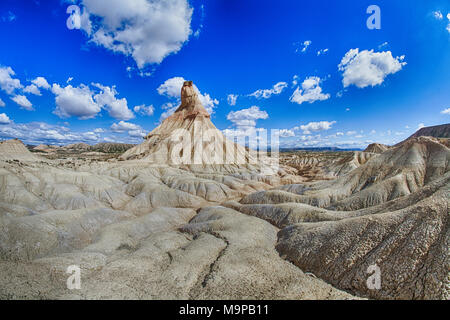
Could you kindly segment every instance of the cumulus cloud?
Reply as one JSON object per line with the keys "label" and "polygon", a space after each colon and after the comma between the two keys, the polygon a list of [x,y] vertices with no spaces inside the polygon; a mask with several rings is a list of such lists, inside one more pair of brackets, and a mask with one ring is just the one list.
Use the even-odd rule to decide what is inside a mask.
{"label": "cumulus cloud", "polygon": [[8,94],[13,94],[13,93],[16,89],[20,89],[23,87],[21,84],[20,80],[12,77],[16,74],[15,73],[11,67],[0,67],[0,89],[4,91]]}
{"label": "cumulus cloud", "polygon": [[312,102],[326,100],[330,98],[330,94],[324,94],[320,86],[321,78],[317,77],[312,76],[312,77],[307,78],[303,81],[301,90],[298,86],[290,98],[290,102],[301,104],[305,102],[314,103]]}
{"label": "cumulus cloud", "polygon": [[130,0],[126,1],[120,0],[101,1],[95,0],[82,0],[83,12],[81,17],[81,28],[87,33],[91,42],[117,53],[132,57],[139,68],[144,68],[147,64],[160,63],[170,54],[178,52],[189,37],[192,32],[190,25],[193,11],[187,0]]}
{"label": "cumulus cloud", "polygon": [[421,129],[425,127],[425,124],[423,123],[419,123],[418,126],[417,130],[418,128],[418,130]]}
{"label": "cumulus cloud", "polygon": [[34,84],[30,84],[32,85],[29,85],[23,89],[23,92],[26,93],[30,93],[36,95],[41,96],[41,93],[37,86]]}
{"label": "cumulus cloud", "polygon": [[336,121],[321,121],[317,122],[309,122],[308,124],[304,125],[300,125],[299,127],[295,127],[294,130],[302,130],[304,135],[305,134],[310,134],[313,132],[325,131],[331,129],[332,127],[336,122]]}
{"label": "cumulus cloud", "polygon": [[443,110],[442,109],[441,114],[443,114],[450,115],[450,108],[447,108]]}
{"label": "cumulus cloud", "polygon": [[[177,100],[179,104],[181,97],[181,89],[185,80],[183,77],[174,77],[167,80],[157,88],[157,92],[161,95],[168,96],[166,97],[178,99]],[[214,109],[219,103],[218,99],[214,99],[208,94],[202,94],[196,85],[194,83],[194,89],[198,95],[199,99],[205,108],[210,114],[214,114]]]}
{"label": "cumulus cloud", "polygon": [[230,106],[232,106],[236,105],[237,100],[238,96],[238,95],[233,94],[229,94],[227,98],[227,101]]}
{"label": "cumulus cloud", "polygon": [[0,97],[0,107],[5,107],[6,104],[4,102]]}
{"label": "cumulus cloud", "polygon": [[282,129],[280,130],[279,131],[279,136],[284,138],[289,137],[295,136],[295,134],[293,130],[287,129]]}
{"label": "cumulus cloud", "polygon": [[129,122],[121,121],[118,123],[113,123],[113,125],[111,125],[111,130],[114,132],[123,132],[132,130],[136,130],[141,128],[140,126]]}
{"label": "cumulus cloud", "polygon": [[10,119],[5,113],[1,113],[0,116],[0,123],[1,125],[8,124],[12,121]]}
{"label": "cumulus cloud", "polygon": [[11,122],[0,127],[0,137],[5,138],[18,138],[22,140],[26,143],[35,144],[39,144],[43,143],[48,144],[64,144],[81,142],[90,143],[100,142],[101,136],[91,131],[85,132],[72,132],[68,127],[57,125],[53,125],[42,122],[18,123]]}
{"label": "cumulus cloud", "polygon": [[270,89],[260,89],[256,91],[249,95],[259,99],[263,98],[266,99],[270,98],[273,95],[278,95],[282,93],[282,91],[289,85],[285,82],[278,82]]}
{"label": "cumulus cloud", "polygon": [[67,85],[66,87],[62,87],[58,84],[53,84],[52,91],[55,95],[56,108],[53,113],[62,118],[77,117],[82,120],[93,118],[101,111],[101,107],[95,102],[93,96],[94,92],[86,85],[82,84],[78,87],[74,87],[71,85]]}
{"label": "cumulus cloud", "polygon": [[113,125],[111,125],[111,131],[118,133],[122,133],[127,132],[129,136],[134,137],[142,137],[146,136],[146,133],[142,127],[138,125],[129,122],[121,121],[118,123],[113,123]]}
{"label": "cumulus cloud", "polygon": [[53,113],[62,118],[76,117],[82,120],[94,118],[103,109],[107,110],[109,115],[114,118],[120,120],[128,120],[134,118],[133,112],[128,108],[128,104],[126,98],[117,98],[118,93],[115,86],[110,87],[97,83],[91,83],[92,87],[82,84],[76,87],[69,84],[63,87],[58,84],[53,84],[51,91],[55,96],[56,107]]}
{"label": "cumulus cloud", "polygon": [[349,50],[342,59],[338,67],[343,74],[343,80],[342,80],[344,88],[353,85],[357,86],[359,88],[364,88],[368,86],[372,86],[380,85],[389,74],[394,74],[402,69],[406,64],[404,61],[405,56],[402,56],[394,58],[390,51],[380,52],[374,52],[374,50],[364,50],[360,52],[358,48]]}
{"label": "cumulus cloud", "polygon": [[11,100],[12,100],[20,106],[20,107],[29,111],[33,111],[32,104],[25,96],[21,95],[17,95],[11,98]]}
{"label": "cumulus cloud", "polygon": [[144,116],[152,116],[154,113],[154,109],[153,105],[145,106],[147,105],[144,104],[136,106],[133,108],[134,112],[135,112]]}
{"label": "cumulus cloud", "polygon": [[116,96],[118,93],[115,86],[110,87],[102,85],[98,83],[94,83],[93,86],[100,89],[100,93],[96,94],[94,97],[95,102],[102,108],[107,109],[110,116],[116,119],[121,120],[128,120],[134,118],[134,114],[128,107],[127,101],[125,98],[117,99]]}
{"label": "cumulus cloud", "polygon": [[267,111],[260,110],[258,106],[253,106],[247,109],[243,109],[236,111],[232,111],[227,115],[227,119],[231,121],[236,127],[242,128],[255,127],[257,119],[266,119],[269,117]]}
{"label": "cumulus cloud", "polygon": [[161,108],[164,110],[166,110],[161,114],[160,118],[160,121],[162,121],[174,113],[178,107],[178,104],[176,104],[168,102],[168,103],[163,104]]}
{"label": "cumulus cloud", "polygon": [[47,90],[51,88],[51,87],[47,81],[44,77],[38,77],[31,81],[31,82],[39,88],[47,89]]}

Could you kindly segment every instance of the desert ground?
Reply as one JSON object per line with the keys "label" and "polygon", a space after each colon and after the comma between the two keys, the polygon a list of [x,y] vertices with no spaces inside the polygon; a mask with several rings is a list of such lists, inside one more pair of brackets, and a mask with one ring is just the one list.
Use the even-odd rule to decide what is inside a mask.
{"label": "desert ground", "polygon": [[[0,299],[362,299],[450,299],[449,218],[450,180],[449,164],[450,153],[448,137],[414,136],[394,146],[372,145],[364,151],[332,152],[280,152],[279,164],[274,172],[272,162],[257,155],[258,161],[251,161],[255,155],[245,148],[227,140],[213,124],[188,82],[182,88],[182,103],[176,112],[150,133],[141,145],[106,144],[94,146],[79,144],[61,147],[43,145],[28,149],[19,139],[0,142]],[[178,129],[183,129],[195,139],[195,130],[201,130],[213,141],[225,147],[225,155],[233,153],[246,161],[225,163],[174,164],[166,158],[175,148],[171,135]],[[81,268],[81,288],[72,290],[67,288],[67,268],[73,264]],[[380,269],[380,288],[371,288],[367,283],[372,265]]]}

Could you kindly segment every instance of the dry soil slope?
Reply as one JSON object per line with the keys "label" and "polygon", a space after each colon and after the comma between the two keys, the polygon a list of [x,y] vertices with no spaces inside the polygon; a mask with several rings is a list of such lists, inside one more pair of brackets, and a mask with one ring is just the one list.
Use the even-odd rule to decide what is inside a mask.
{"label": "dry soil slope", "polygon": [[[240,204],[228,202],[228,206],[247,214],[260,217],[283,229],[279,234],[277,249],[283,257],[297,265],[304,271],[310,272],[339,288],[358,295],[384,299],[446,299],[450,298],[449,212],[450,190],[450,174],[449,170],[450,150],[437,139],[428,137],[411,138],[398,146],[370,159],[367,163],[332,182],[316,183],[309,186],[299,185],[288,185],[276,190],[258,192],[245,197]],[[370,290],[365,283],[368,277],[367,268],[375,264],[381,269],[381,290]],[[309,204],[323,204],[321,209]]]}

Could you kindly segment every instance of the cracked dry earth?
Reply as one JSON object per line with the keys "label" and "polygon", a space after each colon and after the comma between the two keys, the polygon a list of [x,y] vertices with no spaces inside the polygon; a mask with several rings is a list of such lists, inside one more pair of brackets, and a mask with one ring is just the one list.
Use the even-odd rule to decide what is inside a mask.
{"label": "cracked dry earth", "polygon": [[[336,169],[336,179],[292,184],[294,178],[287,167],[279,175],[268,177],[251,171],[250,167],[204,168],[200,171],[150,164],[138,161],[107,162],[47,160],[28,153],[18,141],[13,141],[15,155],[0,160],[0,298],[5,299],[352,299],[361,297],[387,299],[449,299],[449,171],[450,149],[434,138],[415,138],[378,155],[372,154],[365,156],[368,160],[346,173],[339,174],[340,168]],[[381,290],[368,290],[366,283],[368,266],[374,264],[381,268]],[[71,265],[81,266],[81,290],[68,290],[66,268]]]}

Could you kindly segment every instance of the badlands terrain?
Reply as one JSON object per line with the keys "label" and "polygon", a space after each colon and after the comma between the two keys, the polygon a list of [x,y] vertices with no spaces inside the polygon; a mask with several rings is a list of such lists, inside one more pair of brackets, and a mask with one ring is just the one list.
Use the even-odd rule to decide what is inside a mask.
{"label": "badlands terrain", "polygon": [[[361,299],[450,299],[449,221],[450,177],[449,167],[450,153],[448,136],[425,136],[418,134],[395,146],[371,145],[365,152],[298,152],[280,153],[279,167],[273,160],[229,141],[214,126],[194,91],[190,81],[182,87],[182,103],[176,112],[150,133],[141,145],[73,145],[64,147],[38,146],[31,151],[18,140],[0,142],[0,299]],[[66,284],[68,266],[81,266],[81,289],[69,290]],[[215,151],[219,145],[223,151],[208,153],[209,162],[202,156],[191,163],[173,160],[174,153],[182,159],[195,157],[196,150],[206,150],[212,144]],[[377,289],[367,287],[368,268],[374,265],[380,269],[381,286]],[[182,133],[178,138],[190,137],[191,152],[179,149],[172,137],[178,130]],[[448,126],[427,133],[448,132]]]}

